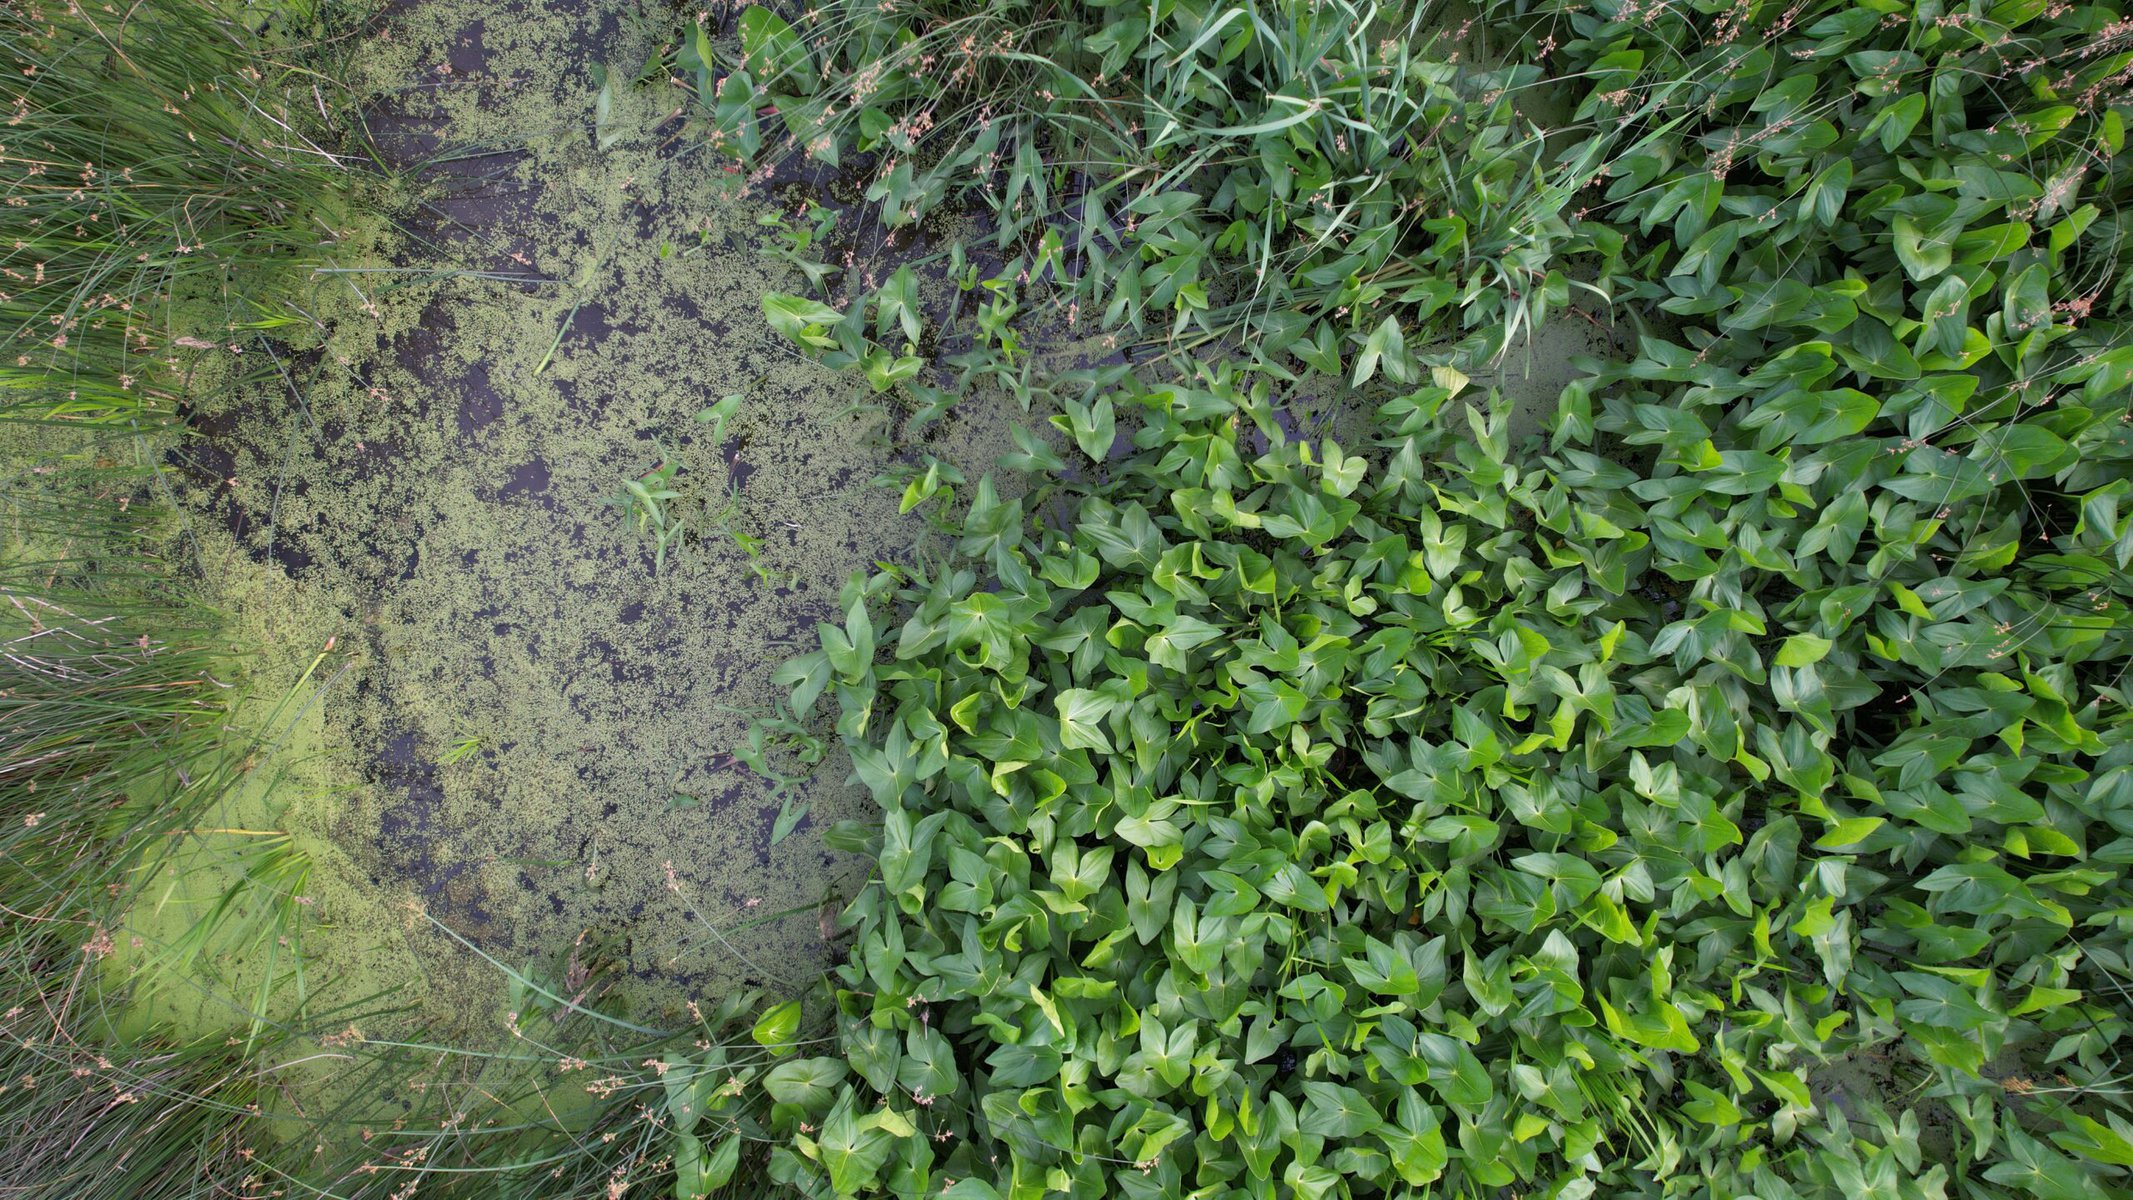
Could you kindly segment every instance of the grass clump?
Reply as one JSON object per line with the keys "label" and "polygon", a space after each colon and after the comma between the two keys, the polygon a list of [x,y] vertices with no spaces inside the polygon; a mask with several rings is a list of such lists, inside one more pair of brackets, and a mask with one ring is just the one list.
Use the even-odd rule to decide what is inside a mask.
{"label": "grass clump", "polygon": [[[209,617],[172,593],[166,565],[143,553],[139,538],[157,523],[148,504],[131,504],[141,479],[136,472],[80,467],[61,474],[9,480],[10,547],[0,578],[0,882],[7,920],[0,942],[0,1112],[11,1185],[26,1195],[169,1197],[254,1194],[253,1146],[265,1135],[257,1104],[266,1094],[255,1057],[285,1044],[280,1031],[237,1027],[238,1036],[173,1037],[153,1015],[127,1011],[131,991],[111,965],[130,953],[126,911],[142,881],[159,868],[235,781],[245,747],[225,744],[231,693],[204,642]],[[66,532],[39,531],[38,515],[55,496],[65,499]],[[186,940],[215,936],[221,925],[212,912],[180,927]],[[150,973],[167,984],[191,978],[197,963],[186,959]]]}
{"label": "grass clump", "polygon": [[[0,1093],[0,1119],[7,1121],[0,1145],[9,1156],[8,1186],[21,1194],[81,1198],[237,1196],[266,1195],[251,1160],[259,1128],[252,1115],[264,1090],[242,1047],[213,1042],[172,1045],[151,1041],[80,1040],[67,1029],[59,1008],[82,995],[45,992],[53,1007],[24,1008],[0,1022],[0,1065],[9,1081]],[[31,947],[18,937],[8,944],[8,995],[17,1002],[34,994],[56,974],[65,979],[70,947]]]}
{"label": "grass clump", "polygon": [[[292,80],[304,70],[259,56],[257,36],[211,6],[157,3],[107,11],[75,5],[16,5],[0,16],[0,41],[16,64],[0,97],[7,110],[0,187],[6,193],[0,320],[9,353],[0,363],[0,418],[156,427],[175,418],[191,350],[215,349],[230,331],[276,327],[293,316],[263,284],[336,238],[331,223],[345,174],[343,161],[309,137],[317,126],[291,107],[299,96],[324,108],[323,80]],[[213,316],[189,328],[180,315],[204,302]]]}
{"label": "grass clump", "polygon": [[341,204],[342,162],[311,140],[295,99],[325,105],[301,70],[257,55],[257,34],[209,5],[151,4],[109,9],[27,4],[0,12],[0,38],[15,65],[0,88],[0,438],[0,644],[0,889],[9,917],[0,945],[0,1049],[10,1186],[27,1196],[264,1196],[274,1083],[266,1065],[301,1042],[287,1003],[268,998],[289,976],[270,964],[258,991],[205,1002],[228,1031],[175,1033],[160,1005],[217,980],[218,959],[259,949],[285,957],[297,927],[305,863],[283,834],[247,842],[242,862],[208,864],[228,888],[153,940],[132,919],[135,900],[172,870],[191,872],[206,840],[200,829],[241,786],[270,741],[236,732],[241,683],[211,641],[220,619],[188,597],[183,526],[172,516],[160,458],[177,432],[196,367],[233,353],[229,341],[292,321],[277,283],[333,239],[322,218]]}
{"label": "grass clump", "polygon": [[[1183,355],[1218,344],[1284,372],[1292,358],[1330,375],[1360,346],[1404,383],[1412,364],[1382,351],[1401,337],[1460,340],[1459,363],[1471,370],[1505,350],[1588,285],[1566,262],[1606,249],[1606,233],[1568,220],[1566,198],[1623,143],[1624,124],[1593,119],[1545,130],[1535,120],[1548,106],[1539,63],[1486,61],[1488,21],[1443,22],[1433,6],[1337,2],[1244,7],[1173,6],[1141,11],[1099,4],[871,4],[854,1],[813,7],[796,25],[760,6],[741,14],[734,69],[685,40],[676,59],[709,96],[711,145],[769,165],[789,153],[866,172],[864,193],[893,228],[948,207],[980,212],[996,248],[1032,280],[1052,278],[1058,315],[1131,338],[1162,338]],[[1673,89],[1670,83],[1639,99],[1653,105]]]}
{"label": "grass clump", "polygon": [[238,279],[258,310],[280,271],[318,254],[317,213],[333,202],[339,161],[305,137],[288,106],[295,89],[269,79],[248,31],[205,7],[157,4],[110,12],[30,5],[0,15],[0,35],[17,64],[0,96],[9,112],[0,159],[0,215],[1,421],[7,422],[6,538],[0,585],[9,653],[0,668],[0,719],[8,733],[4,770],[8,892],[32,911],[80,902],[100,912],[125,895],[136,873],[242,770],[221,748],[234,693],[203,644],[215,618],[187,600],[180,576],[183,544],[167,505],[159,458],[180,412],[194,349],[222,350],[216,338],[263,322],[220,320],[238,305]]}

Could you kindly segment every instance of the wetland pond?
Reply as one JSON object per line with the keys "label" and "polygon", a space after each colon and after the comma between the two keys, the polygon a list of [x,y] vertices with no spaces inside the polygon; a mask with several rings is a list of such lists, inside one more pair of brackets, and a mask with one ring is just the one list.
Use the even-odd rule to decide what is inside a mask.
{"label": "wetland pond", "polygon": [[[836,749],[788,797],[808,815],[773,846],[782,797],[735,759],[752,717],[778,700],[770,669],[807,647],[850,573],[909,556],[924,524],[897,516],[897,493],[872,482],[895,459],[864,388],[800,356],[763,323],[761,295],[803,289],[798,273],[758,253],[759,217],[786,202],[674,144],[673,100],[646,89],[612,92],[603,112],[592,64],[642,64],[663,31],[636,23],[636,4],[449,2],[403,5],[355,58],[378,141],[426,184],[372,264],[319,273],[299,306],[335,315],[323,346],[194,413],[202,433],[174,456],[190,488],[196,541],[235,641],[271,645],[292,678],[332,638],[331,684],[283,753],[299,761],[273,806],[313,857],[313,956],[379,987],[424,975],[435,1014],[472,1013],[502,980],[461,952],[440,925],[505,963],[545,962],[590,932],[641,1005],[657,1008],[747,982],[780,990],[819,974],[835,909],[864,866],[824,848],[819,832],[865,800]],[[654,549],[609,498],[670,455],[700,536],[655,566]],[[1008,444],[1006,411],[974,404],[929,432],[922,449],[981,470]],[[728,394],[742,398],[717,439],[694,416]]]}
{"label": "wetland pond", "polygon": [[[1018,405],[972,401],[912,438],[852,379],[805,359],[764,324],[761,296],[810,290],[799,272],[760,252],[767,218],[857,198],[836,182],[735,177],[682,132],[688,96],[658,88],[602,88],[603,75],[632,76],[667,35],[630,0],[421,0],[390,10],[354,56],[365,121],[386,154],[420,183],[390,232],[318,222],[324,236],[375,251],[313,276],[289,303],[327,331],[311,351],[241,373],[256,384],[200,391],[195,437],[172,457],[188,489],[193,545],[234,644],[270,649],[250,670],[263,694],[289,684],[330,644],[298,722],[270,732],[285,762],[273,797],[239,798],[232,823],[276,821],[311,857],[307,899],[319,920],[304,953],[354,997],[420,981],[410,1000],[431,1018],[482,1026],[502,1017],[503,964],[559,970],[597,954],[637,1010],[656,1012],[739,985],[795,990],[834,959],[835,914],[866,868],[822,844],[823,828],[871,808],[837,747],[783,796],[735,759],[754,715],[777,703],[772,668],[812,645],[846,578],[881,561],[909,561],[927,529],[877,477],[929,453],[977,478],[1008,448]],[[1528,428],[1596,338],[1575,321],[1541,329],[1496,379]],[[663,461],[696,517],[696,539],[657,562],[653,545],[609,499]],[[940,230],[893,239],[849,207],[823,257],[844,266],[841,294],[939,248]],[[741,397],[731,419],[709,426],[695,416],[727,395]],[[954,290],[932,277],[944,315]],[[776,831],[781,808],[807,815]]]}

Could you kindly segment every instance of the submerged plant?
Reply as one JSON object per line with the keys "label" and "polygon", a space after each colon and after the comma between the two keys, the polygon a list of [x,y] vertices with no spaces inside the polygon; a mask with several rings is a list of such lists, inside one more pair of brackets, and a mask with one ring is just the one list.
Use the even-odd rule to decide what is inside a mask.
{"label": "submerged plant", "polygon": [[[790,582],[789,577],[768,566],[762,559],[763,539],[742,528],[739,476],[731,478],[716,505],[696,489],[678,481],[685,472],[681,459],[661,444],[659,463],[645,472],[624,480],[620,490],[605,502],[622,512],[625,522],[654,543],[654,571],[663,570],[670,550],[711,540],[726,540],[744,554],[748,568],[761,582],[774,587]],[[738,412],[741,396],[729,395],[696,413],[694,421],[705,428],[707,443],[716,450],[723,445],[728,423]]]}
{"label": "submerged plant", "polygon": [[762,245],[766,255],[789,264],[802,273],[818,292],[828,292],[830,275],[842,269],[812,256],[825,248],[837,221],[837,213],[809,199],[791,220],[782,210],[766,213],[757,219],[757,224],[771,232]]}
{"label": "submerged plant", "polygon": [[437,760],[440,765],[454,765],[465,762],[482,753],[485,747],[483,739],[479,735],[466,734],[456,737],[448,747],[439,755]]}
{"label": "submerged plant", "polygon": [[745,743],[731,752],[733,759],[771,783],[771,796],[779,801],[779,810],[768,839],[774,847],[790,835],[808,815],[809,805],[791,794],[794,785],[805,781],[822,760],[827,746],[783,704],[753,716]]}
{"label": "submerged plant", "polygon": [[662,449],[660,462],[648,471],[622,481],[621,490],[607,502],[621,511],[624,519],[640,535],[651,537],[655,548],[655,571],[663,569],[669,548],[680,543],[687,531],[687,521],[675,506],[683,494],[672,485],[681,463]]}

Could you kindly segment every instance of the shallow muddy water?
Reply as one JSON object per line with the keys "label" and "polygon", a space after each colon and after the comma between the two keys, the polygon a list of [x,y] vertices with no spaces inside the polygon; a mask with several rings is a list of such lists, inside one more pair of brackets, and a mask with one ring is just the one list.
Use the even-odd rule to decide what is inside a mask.
{"label": "shallow muddy water", "polygon": [[[315,877],[326,958],[351,973],[440,968],[457,953],[422,912],[506,963],[546,962],[588,931],[650,1006],[748,981],[775,987],[811,978],[824,959],[830,913],[863,869],[822,847],[820,829],[863,803],[835,749],[796,794],[810,815],[785,841],[770,844],[780,798],[733,758],[753,712],[777,700],[771,668],[813,643],[845,577],[880,560],[908,559],[925,526],[896,515],[897,494],[870,482],[898,456],[922,449],[979,472],[1004,448],[1010,407],[970,404],[916,445],[888,446],[883,421],[849,412],[865,390],[801,357],[762,321],[762,293],[804,290],[803,279],[757,252],[768,194],[746,195],[668,119],[684,97],[656,87],[617,91],[603,120],[593,64],[634,75],[661,32],[634,24],[635,3],[445,1],[404,6],[358,58],[372,126],[390,156],[418,165],[433,188],[402,222],[410,234],[389,257],[317,277],[310,302],[338,317],[319,353],[286,366],[296,400],[257,393],[195,415],[207,437],[181,454],[210,541],[226,530],[247,555],[217,572],[240,626],[260,604],[307,609],[315,643],[331,637],[353,668],[323,703],[325,752],[344,782],[289,797],[284,819],[328,860]],[[683,465],[675,482],[707,536],[655,568],[653,548],[606,499],[669,452]],[[728,393],[743,400],[716,443],[694,415]],[[761,541],[756,555],[713,525]],[[472,987],[485,975],[450,963]]]}

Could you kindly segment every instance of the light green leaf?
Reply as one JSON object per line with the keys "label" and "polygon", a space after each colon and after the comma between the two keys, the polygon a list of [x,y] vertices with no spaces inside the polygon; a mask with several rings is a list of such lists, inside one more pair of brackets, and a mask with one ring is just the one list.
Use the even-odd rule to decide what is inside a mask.
{"label": "light green leaf", "polygon": [[844,314],[823,304],[806,298],[773,292],[763,295],[762,304],[766,319],[773,328],[804,348],[819,349],[834,349],[839,343],[824,330],[841,322]]}
{"label": "light green leaf", "polygon": [[835,1097],[835,1090],[847,1077],[847,1068],[842,1059],[823,1057],[796,1058],[776,1065],[763,1075],[762,1086],[775,1102],[795,1105],[813,1112],[826,1111]]}
{"label": "light green leaf", "polygon": [[1774,657],[1774,665],[1789,668],[1805,667],[1821,661],[1834,644],[1831,640],[1811,634],[1796,634],[1787,637]]}
{"label": "light green leaf", "polygon": [[774,1054],[789,1053],[798,1031],[801,1015],[800,1001],[788,1001],[766,1010],[754,1024],[750,1034],[755,1042],[771,1049]]}
{"label": "light green leaf", "polygon": [[1069,749],[1088,749],[1104,754],[1112,753],[1112,746],[1100,725],[1113,706],[1108,698],[1086,689],[1070,689],[1055,697],[1055,707],[1058,713],[1062,747]]}

